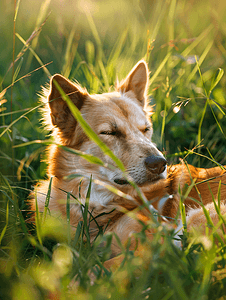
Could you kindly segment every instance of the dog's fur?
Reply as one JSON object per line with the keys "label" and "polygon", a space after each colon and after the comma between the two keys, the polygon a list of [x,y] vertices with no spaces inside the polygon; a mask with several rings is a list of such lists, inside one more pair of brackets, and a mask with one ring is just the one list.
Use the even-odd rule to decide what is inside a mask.
{"label": "dog's fur", "polygon": [[[151,140],[153,131],[150,119],[150,109],[147,104],[148,74],[148,69],[145,61],[139,61],[122,83],[118,84],[115,92],[96,95],[89,95],[86,90],[57,74],[51,78],[47,97],[45,111],[45,121],[49,126],[56,142],[61,145],[99,157],[104,163],[112,165],[113,161],[107,155],[103,153],[97,145],[86,136],[80,125],[73,116],[66,102],[62,99],[61,94],[56,86],[58,84],[69,97],[72,102],[79,110],[82,116],[100,138],[124,164],[129,178],[137,184],[148,200],[162,216],[175,217],[177,213],[179,201],[178,186],[183,191],[195,179],[195,185],[191,190],[188,197],[185,201],[186,209],[198,206],[191,198],[201,201],[205,204],[212,202],[212,193],[216,198],[220,179],[222,183],[221,195],[222,200],[226,199],[226,171],[218,167],[207,170],[181,164],[165,168],[166,163],[162,154]],[[84,204],[91,175],[93,180],[89,205],[89,209],[94,217],[103,214],[96,220],[107,232],[111,231],[117,234],[124,244],[132,233],[141,231],[142,226],[138,220],[145,221],[150,220],[150,212],[146,209],[137,209],[142,203],[137,191],[132,187],[119,169],[114,169],[90,163],[80,156],[74,154],[56,145],[52,145],[48,151],[48,174],[49,178],[53,176],[51,194],[49,205],[50,210],[59,211],[62,215],[66,216],[66,202],[67,192],[76,197]],[[39,210],[43,212],[49,184],[49,180],[41,182],[36,188],[37,192]],[[71,225],[76,226],[82,217],[80,207],[71,196],[70,214]],[[198,227],[203,221],[203,213],[199,208],[188,213],[193,224]],[[129,196],[127,198],[117,195],[106,188],[106,184],[112,186]],[[94,239],[98,231],[97,224],[93,220],[90,225],[91,238]],[[121,251],[113,241],[112,250],[114,256]],[[135,211],[137,218],[131,218],[124,210]],[[71,174],[79,174],[84,177],[81,183],[81,177],[67,178]],[[151,238],[153,231],[147,229],[147,235]],[[215,225],[218,221],[217,215],[213,213]],[[222,213],[226,213],[226,208],[221,204]],[[214,211],[213,204],[209,204],[209,209]],[[36,210],[33,199],[32,204],[32,210]],[[135,247],[132,241],[131,248]]]}

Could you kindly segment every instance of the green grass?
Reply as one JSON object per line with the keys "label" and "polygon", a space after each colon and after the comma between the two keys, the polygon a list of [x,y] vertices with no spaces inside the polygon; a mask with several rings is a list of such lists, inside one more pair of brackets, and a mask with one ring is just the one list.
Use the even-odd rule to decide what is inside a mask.
{"label": "green grass", "polygon": [[[47,134],[40,122],[38,95],[41,86],[47,82],[50,75],[60,73],[71,79],[75,79],[91,93],[106,92],[113,89],[116,78],[123,79],[137,61],[143,58],[149,63],[150,72],[149,101],[156,111],[152,117],[154,129],[154,140],[166,156],[170,163],[178,163],[180,157],[196,166],[208,167],[226,164],[226,115],[226,78],[223,71],[226,67],[226,14],[224,1],[188,1],[182,0],[162,1],[73,1],[11,1],[1,0],[0,5],[1,46],[0,65],[0,249],[0,299],[192,299],[225,299],[226,282],[225,263],[225,246],[217,232],[204,238],[195,232],[189,240],[184,234],[182,251],[173,245],[173,232],[152,221],[150,225],[158,228],[152,242],[147,240],[143,231],[136,236],[144,242],[146,250],[138,257],[121,245],[125,258],[122,265],[118,270],[110,272],[103,268],[103,263],[109,256],[112,234],[103,235],[103,228],[99,228],[99,233],[94,244],[89,243],[88,223],[93,218],[88,209],[89,193],[83,212],[84,222],[80,222],[77,228],[71,228],[69,214],[70,206],[67,202],[67,220],[62,221],[56,216],[49,217],[47,196],[45,215],[36,214],[36,231],[27,223],[26,200],[33,185],[40,179],[46,178],[45,148],[46,144]],[[220,195],[214,204],[222,222],[225,222],[218,208]],[[208,212],[204,210],[210,228],[211,222]],[[102,163],[97,159],[86,156],[93,162]],[[217,238],[219,242],[218,247],[212,241]],[[164,242],[160,243],[161,236],[165,236]],[[96,138],[88,128],[91,138]]]}

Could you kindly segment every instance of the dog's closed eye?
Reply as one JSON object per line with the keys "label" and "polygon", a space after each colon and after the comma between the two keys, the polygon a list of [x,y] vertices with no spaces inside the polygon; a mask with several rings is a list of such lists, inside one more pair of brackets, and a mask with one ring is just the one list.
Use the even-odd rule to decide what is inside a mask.
{"label": "dog's closed eye", "polygon": [[117,131],[103,131],[99,133],[102,135],[117,135],[120,133]]}

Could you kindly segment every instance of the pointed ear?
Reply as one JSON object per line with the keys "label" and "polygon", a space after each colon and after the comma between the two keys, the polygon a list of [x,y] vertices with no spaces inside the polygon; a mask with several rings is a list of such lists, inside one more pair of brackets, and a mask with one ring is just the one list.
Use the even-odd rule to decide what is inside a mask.
{"label": "pointed ear", "polygon": [[68,126],[74,124],[75,126],[76,121],[72,115],[66,103],[62,98],[60,93],[54,83],[57,82],[63,90],[70,98],[80,111],[83,104],[88,93],[80,87],[78,85],[74,84],[70,81],[61,75],[55,74],[50,81],[50,93],[48,99],[51,112],[51,118],[52,124],[56,126],[63,131],[68,130]]}
{"label": "pointed ear", "polygon": [[147,94],[149,73],[147,63],[143,60],[142,60],[138,62],[127,76],[125,80],[121,83],[118,89],[122,91],[123,92],[133,91],[133,92],[138,100],[144,105]]}

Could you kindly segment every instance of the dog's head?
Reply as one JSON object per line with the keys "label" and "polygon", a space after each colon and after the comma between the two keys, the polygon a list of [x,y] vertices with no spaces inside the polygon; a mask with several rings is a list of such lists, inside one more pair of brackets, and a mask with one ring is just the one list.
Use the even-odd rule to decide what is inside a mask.
{"label": "dog's head", "polygon": [[[145,61],[139,61],[124,80],[120,83],[114,92],[96,95],[89,95],[87,91],[58,74],[54,75],[51,79],[50,84],[50,90],[48,98],[50,116],[54,134],[60,143],[98,157],[107,163],[112,163],[109,157],[103,153],[95,143],[89,140],[83,131],[80,125],[75,119],[56,86],[56,81],[79,110],[86,121],[103,141],[123,163],[131,178],[139,185],[155,181],[166,176],[166,161],[162,154],[151,141],[153,131],[147,106],[148,70],[147,65]],[[121,171],[114,171],[92,165],[79,158],[73,158],[69,154],[65,154],[61,157],[53,157],[57,166],[54,170],[60,174],[65,175],[79,171],[88,174],[92,173],[104,175],[112,183],[122,187],[128,184],[127,180],[123,177]]]}

